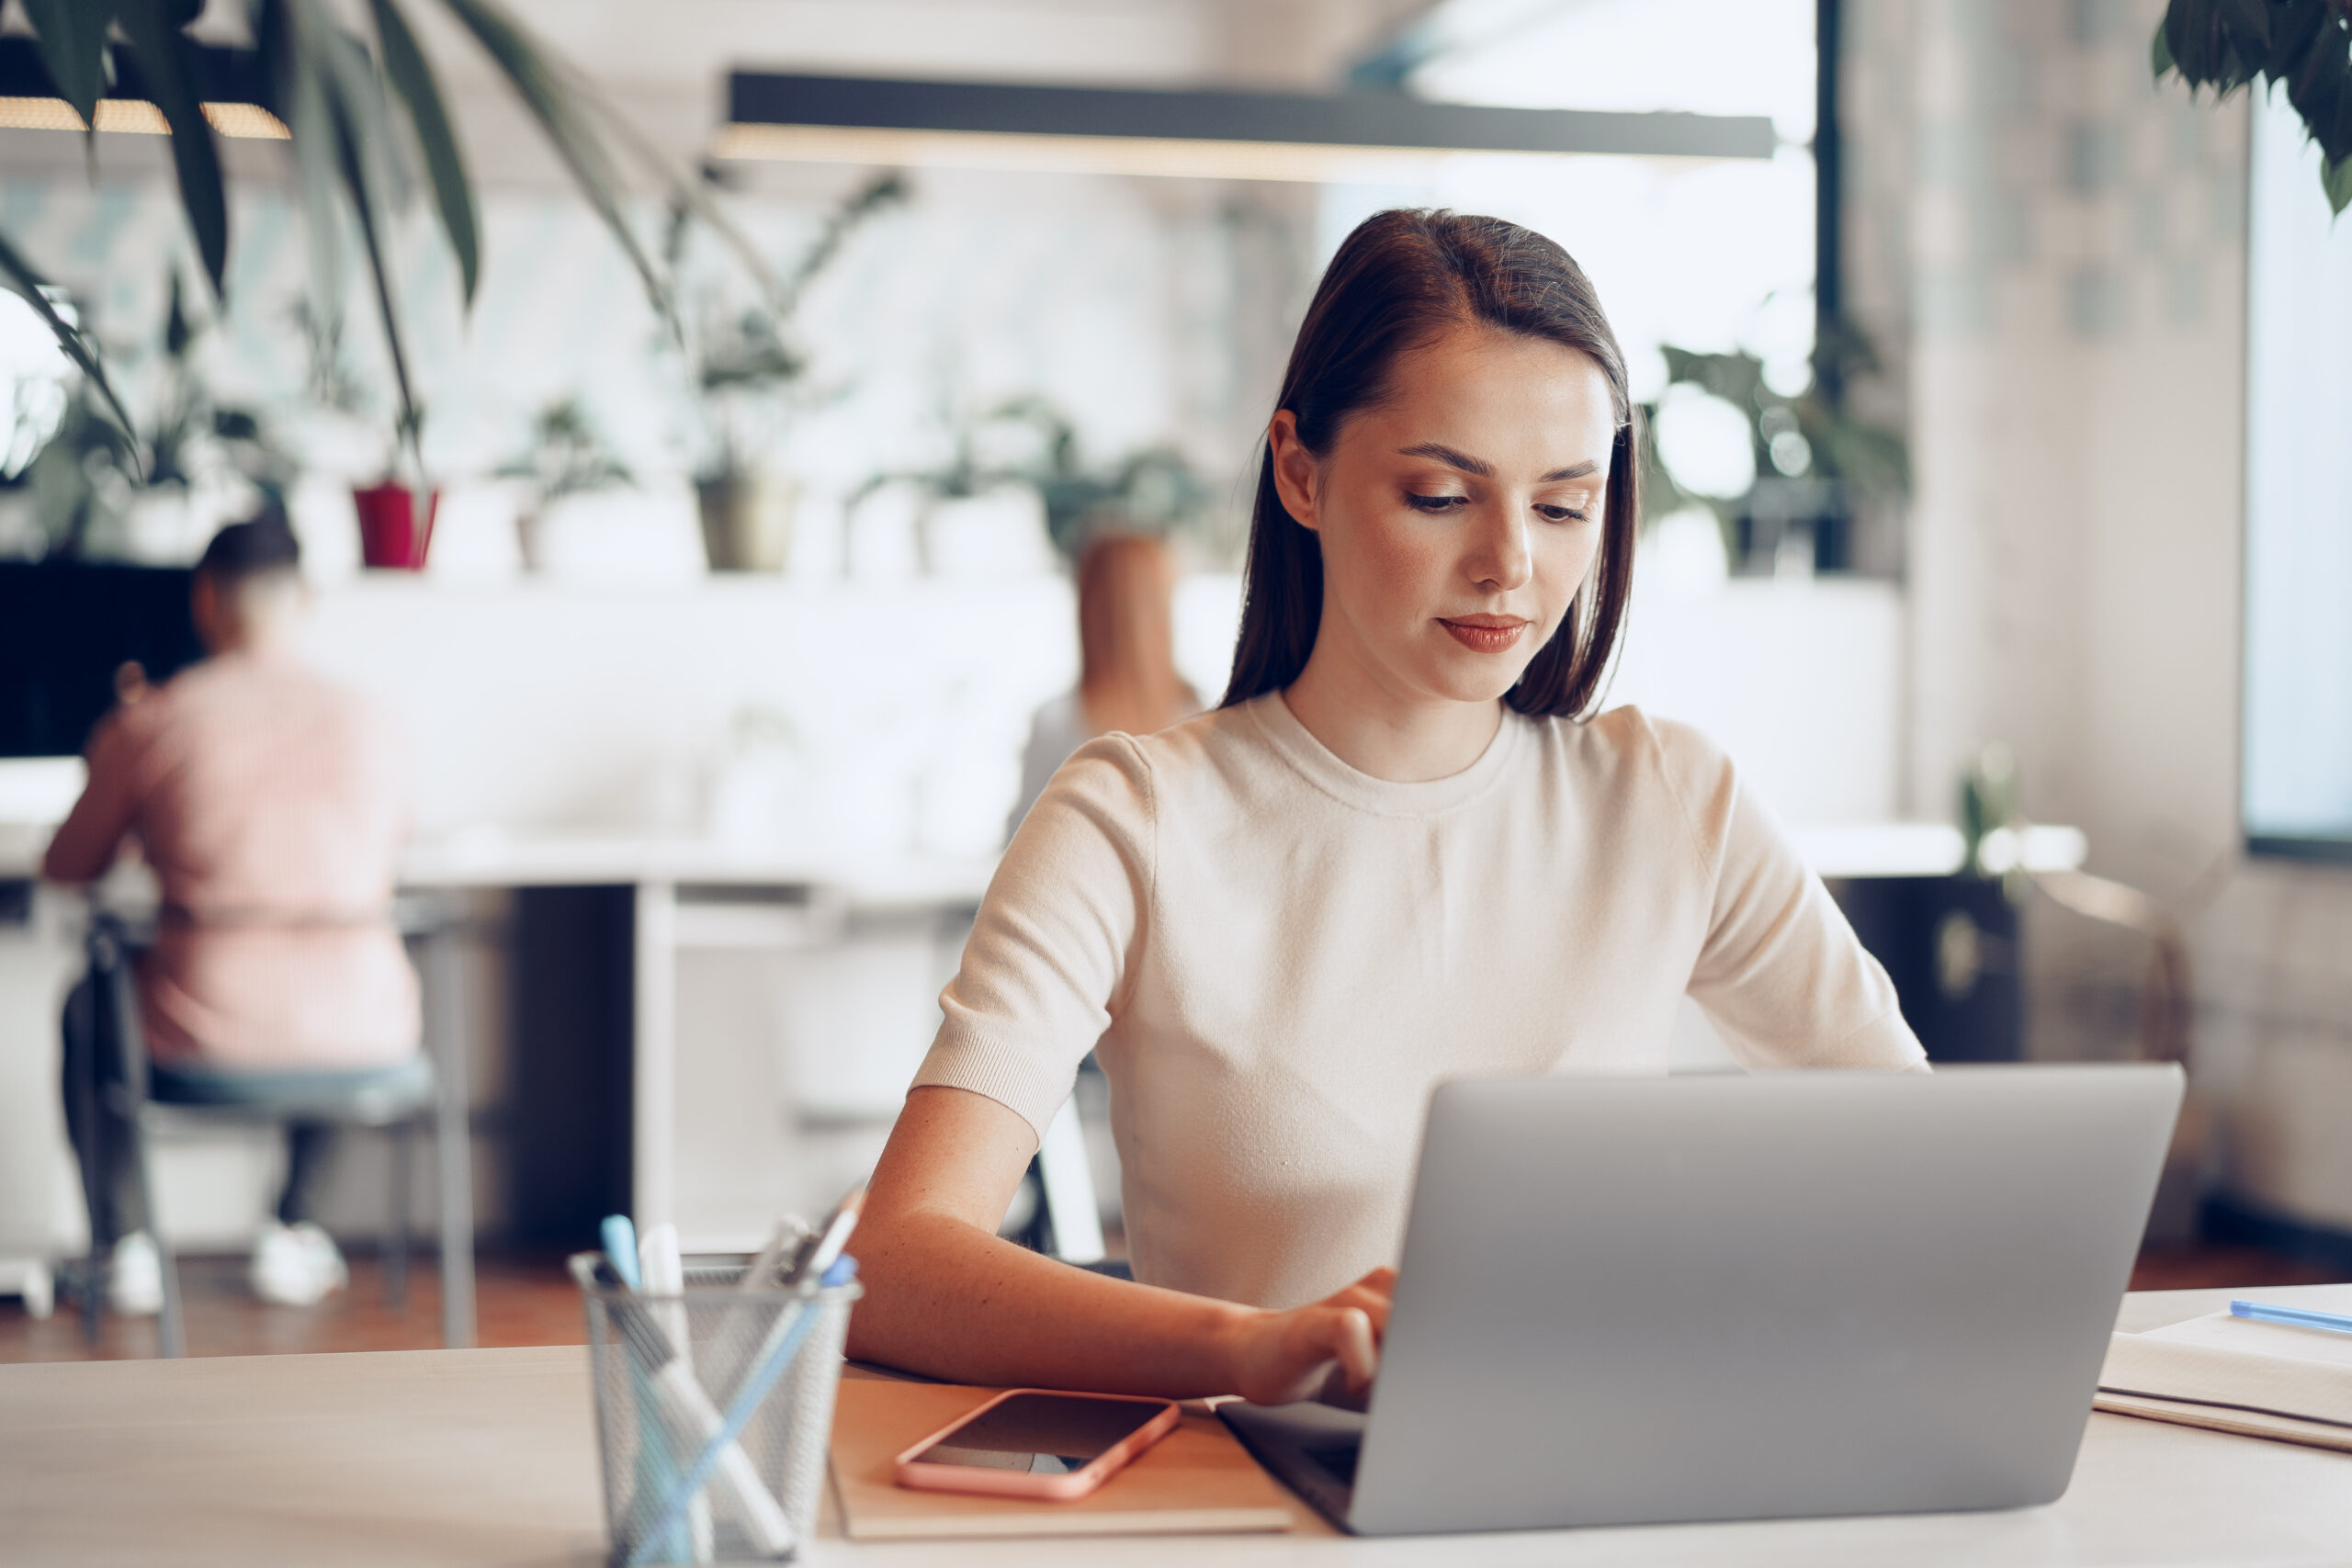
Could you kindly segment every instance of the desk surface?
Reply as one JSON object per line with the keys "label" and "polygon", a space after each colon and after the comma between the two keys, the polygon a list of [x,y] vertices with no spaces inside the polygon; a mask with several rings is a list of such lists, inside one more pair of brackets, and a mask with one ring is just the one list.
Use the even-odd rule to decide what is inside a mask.
{"label": "desk surface", "polygon": [[[575,1348],[0,1366],[0,1538],[17,1568],[71,1563],[596,1563],[603,1551],[584,1352]],[[1904,1563],[2099,1564],[2341,1564],[2352,1560],[2352,1456],[2094,1414],[2068,1495],[2049,1507],[2002,1513],[1471,1536],[1446,1540],[1444,1561],[1470,1564],[1784,1565],[1820,1568]],[[813,1542],[804,1560],[818,1563],[1092,1564],[1193,1564],[1204,1555],[1200,1539],[854,1545],[831,1536]],[[1291,1536],[1219,1538],[1213,1551],[1220,1564],[1415,1564],[1431,1560],[1429,1540],[1349,1540],[1313,1526]],[[2188,1292],[2128,1297],[2120,1326],[2141,1330],[2214,1309],[2231,1292]]]}

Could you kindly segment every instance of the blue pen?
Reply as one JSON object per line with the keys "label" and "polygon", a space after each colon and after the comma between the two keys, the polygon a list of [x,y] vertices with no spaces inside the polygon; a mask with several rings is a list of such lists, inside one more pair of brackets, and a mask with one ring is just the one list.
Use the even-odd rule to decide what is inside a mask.
{"label": "blue pen", "polygon": [[641,1290],[639,1244],[634,1225],[629,1216],[622,1213],[606,1216],[601,1223],[601,1235],[607,1257],[625,1285],[633,1292]]}
{"label": "blue pen", "polygon": [[[715,1471],[722,1450],[737,1438],[787,1368],[815,1324],[817,1314],[808,1295],[782,1311],[726,1414],[722,1425],[674,1484],[654,1523],[629,1559],[629,1568],[650,1562],[654,1543],[674,1529],[689,1501]],[[839,1287],[856,1279],[855,1259],[841,1255],[829,1262],[816,1287]]]}
{"label": "blue pen", "polygon": [[[639,1410],[640,1446],[637,1459],[639,1496],[662,1496],[667,1494],[676,1474],[675,1460],[658,1419],[650,1414],[658,1405],[640,1367],[631,1364],[631,1382]],[[642,1290],[639,1244],[633,1222],[628,1214],[606,1215],[599,1227],[608,1261],[624,1285],[632,1292]],[[673,1522],[662,1533],[661,1543],[668,1562],[680,1562],[694,1561],[691,1540],[679,1523]]]}
{"label": "blue pen", "polygon": [[2318,1329],[2352,1335],[2352,1315],[2234,1299],[2230,1304],[2231,1315],[2244,1319]]}

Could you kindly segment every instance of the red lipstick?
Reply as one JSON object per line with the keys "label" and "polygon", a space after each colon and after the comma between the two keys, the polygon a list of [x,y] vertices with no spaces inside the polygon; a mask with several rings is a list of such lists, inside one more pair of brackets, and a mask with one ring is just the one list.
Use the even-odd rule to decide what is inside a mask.
{"label": "red lipstick", "polygon": [[1476,615],[1453,618],[1440,618],[1440,623],[1455,639],[1475,651],[1494,654],[1506,651],[1515,645],[1530,623],[1515,617],[1487,615]]}

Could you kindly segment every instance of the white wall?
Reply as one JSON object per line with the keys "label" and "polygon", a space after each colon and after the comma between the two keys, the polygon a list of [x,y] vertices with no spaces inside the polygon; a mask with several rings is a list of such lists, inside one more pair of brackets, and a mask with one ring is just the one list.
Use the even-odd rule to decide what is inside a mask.
{"label": "white wall", "polygon": [[[2061,7],[1902,0],[1849,11],[1857,51],[1846,113],[1853,166],[1848,239],[1858,307],[1896,364],[1919,476],[1908,562],[1914,682],[1908,761],[1912,808],[1939,816],[1965,761],[1993,739],[2015,749],[2030,814],[2086,828],[2093,869],[2147,887],[2188,922],[2198,992],[2194,1084],[2217,1129],[2212,1173],[2233,1198],[2295,1220],[2352,1227],[2352,1174],[2338,1153],[2352,1104],[2352,999],[2339,958],[2352,934],[2352,877],[2331,868],[2245,863],[2238,849],[2240,600],[2245,438],[2246,108],[2150,85],[2146,59],[2158,1]],[[2120,1055],[2134,1047],[2145,944],[2038,904],[2027,911],[2031,1048],[2052,1056]]]}

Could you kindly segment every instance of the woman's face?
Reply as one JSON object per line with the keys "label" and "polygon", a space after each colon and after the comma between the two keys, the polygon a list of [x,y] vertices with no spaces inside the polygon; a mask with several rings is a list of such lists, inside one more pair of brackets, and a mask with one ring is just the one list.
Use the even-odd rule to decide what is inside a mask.
{"label": "woman's face", "polygon": [[1396,361],[1385,402],[1349,416],[1320,458],[1300,443],[1292,413],[1277,412],[1270,434],[1279,492],[1292,517],[1318,535],[1326,585],[1316,657],[1342,656],[1396,699],[1491,702],[1506,693],[1562,622],[1598,555],[1616,423],[1606,377],[1590,356],[1551,342],[1480,327],[1462,327]]}

